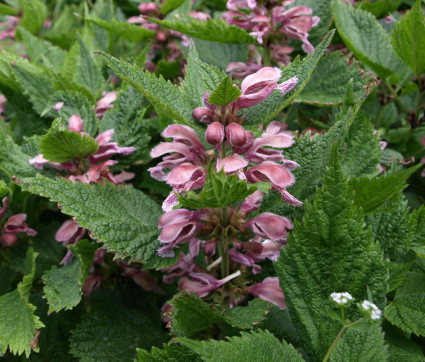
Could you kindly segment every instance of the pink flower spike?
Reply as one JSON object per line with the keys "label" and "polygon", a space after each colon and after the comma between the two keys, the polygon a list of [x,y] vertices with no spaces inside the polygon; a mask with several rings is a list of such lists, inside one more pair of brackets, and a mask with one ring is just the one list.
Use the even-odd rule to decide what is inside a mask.
{"label": "pink flower spike", "polygon": [[159,241],[162,243],[172,243],[173,246],[177,246],[177,245],[182,243],[187,242],[193,237],[194,237],[199,230],[201,226],[198,222],[194,221],[189,221],[183,220],[183,221],[171,224],[163,228],[159,237]]}
{"label": "pink flower spike", "polygon": [[216,146],[222,143],[224,139],[224,127],[221,123],[217,122],[212,122],[214,123],[209,124],[205,133],[205,138],[208,143],[214,146]]}
{"label": "pink flower spike", "polygon": [[83,131],[83,122],[82,118],[78,115],[72,115],[69,119],[69,130],[71,131],[78,132],[78,133]]}
{"label": "pink flower spike", "polygon": [[286,309],[286,305],[284,296],[282,290],[279,285],[279,281],[277,277],[268,277],[261,282],[253,285],[248,288],[248,292],[258,298],[262,299],[271,303],[277,306],[281,309]]}
{"label": "pink flower spike", "polygon": [[278,189],[285,188],[292,185],[295,181],[294,177],[288,170],[274,162],[270,161],[264,161],[259,165],[251,168],[246,172],[246,176],[249,181],[253,183],[263,181],[267,182],[271,182],[274,188]]}
{"label": "pink flower spike", "polygon": [[286,241],[287,229],[292,229],[292,225],[289,219],[269,212],[265,212],[247,222],[246,225],[251,228],[256,235],[266,239],[269,239],[273,241]]}
{"label": "pink flower spike", "polygon": [[26,214],[17,214],[10,217],[5,224],[3,230],[5,234],[14,234],[25,233],[29,236],[34,236],[38,233],[36,231],[28,227],[28,226],[24,221],[26,220],[27,216]]}
{"label": "pink flower spike", "polygon": [[185,191],[194,190],[199,188],[203,186],[205,182],[206,172],[204,167],[188,163],[180,165],[174,169],[168,174],[167,179],[168,184],[175,188],[181,189],[181,191]]}
{"label": "pink flower spike", "polygon": [[199,154],[203,154],[204,148],[198,137],[196,131],[190,127],[175,124],[167,127],[162,133],[163,137],[169,138],[173,138],[175,142],[182,143],[192,148],[195,152]]}
{"label": "pink flower spike", "polygon": [[217,161],[217,165],[216,167],[218,172],[222,169],[224,169],[224,172],[227,174],[233,173],[244,168],[248,165],[248,161],[247,161],[239,155],[237,154],[233,154],[232,156],[228,156],[223,159],[218,157]]}

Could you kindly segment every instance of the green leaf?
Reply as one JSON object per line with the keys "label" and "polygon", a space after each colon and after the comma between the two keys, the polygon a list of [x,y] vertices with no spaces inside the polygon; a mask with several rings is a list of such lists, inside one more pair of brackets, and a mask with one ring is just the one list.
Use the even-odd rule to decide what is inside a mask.
{"label": "green leaf", "polygon": [[124,157],[120,160],[120,164],[128,163],[148,157],[150,137],[148,130],[148,124],[149,120],[143,119],[146,109],[141,107],[143,97],[134,88],[130,86],[119,91],[117,95],[117,99],[113,109],[109,110],[103,117],[100,126],[99,133],[103,132],[110,129],[114,129],[112,140],[116,142],[122,147],[128,147],[132,146],[137,149],[132,155]]}
{"label": "green leaf", "polygon": [[61,118],[65,121],[65,126],[69,127],[69,118],[73,115],[79,115],[83,121],[83,131],[94,137],[96,135],[98,126],[98,121],[95,116],[95,106],[81,93],[74,91],[58,91],[49,100],[43,113],[52,108],[56,103],[63,102],[64,104],[60,111]]}
{"label": "green leaf", "polygon": [[232,326],[241,329],[251,329],[253,328],[265,319],[267,314],[271,308],[271,306],[269,303],[258,298],[256,298],[249,302],[247,306],[242,306],[234,307],[225,311],[223,315],[225,321]]}
{"label": "green leaf", "polygon": [[18,285],[17,289],[0,297],[0,349],[2,353],[6,353],[7,347],[14,354],[21,355],[24,351],[27,358],[29,357],[32,348],[36,351],[39,349],[35,346],[31,347],[31,343],[36,335],[37,330],[45,326],[34,313],[36,307],[28,302],[36,267],[35,263],[38,253],[35,253],[33,249],[29,248],[27,252],[25,263],[25,274],[23,279]]}
{"label": "green leaf", "polygon": [[183,361],[198,362],[202,362],[201,357],[188,348],[174,343],[169,345],[164,344],[162,350],[155,347],[152,347],[151,353],[147,352],[146,350],[140,349],[137,350],[138,354],[139,362],[160,362]]}
{"label": "green leaf", "polygon": [[[302,224],[295,219],[293,232],[288,235],[288,245],[284,248],[278,261],[275,266],[290,314],[305,350],[314,354],[315,358],[321,361],[341,328],[340,323],[328,317],[329,296],[332,292],[347,291],[358,300],[369,299],[369,291],[374,302],[381,310],[385,305],[385,297],[388,287],[388,263],[383,260],[383,256],[379,249],[379,244],[373,242],[370,229],[364,230],[363,213],[354,204],[354,195],[350,190],[344,177],[337,156],[337,145],[333,146],[327,174],[324,178],[323,186],[317,190],[313,205],[308,202]],[[347,310],[346,317],[355,320],[360,317],[359,312]]]}
{"label": "green leaf", "polygon": [[378,137],[374,132],[373,124],[364,112],[360,112],[357,116],[350,128],[345,138],[346,146],[344,153],[343,166],[344,176],[348,177],[373,176],[377,176],[379,172],[378,165],[381,158],[381,148]]}
{"label": "green leaf", "polygon": [[162,329],[155,326],[152,323],[147,317],[136,310],[121,306],[118,309],[114,306],[95,306],[88,312],[83,317],[81,321],[72,332],[70,353],[80,361],[134,361],[137,347],[148,348],[160,345],[168,339],[166,334]]}
{"label": "green leaf", "polygon": [[360,7],[364,10],[365,10],[373,14],[374,16],[379,17],[390,15],[392,13],[397,10],[400,5],[400,3],[403,1],[399,0],[378,0],[374,2],[364,2],[360,3]]}
{"label": "green leaf", "polygon": [[421,206],[418,210],[414,210],[410,216],[409,223],[409,233],[410,239],[413,245],[420,246],[425,246],[425,207]]}
{"label": "green leaf", "polygon": [[255,126],[269,121],[274,117],[282,110],[294,101],[304,88],[309,80],[312,73],[319,61],[319,60],[325,53],[334,33],[334,29],[327,34],[325,36],[320,44],[316,47],[314,52],[300,61],[298,57],[286,67],[282,67],[282,76],[278,83],[280,83],[295,76],[298,78],[298,82],[294,89],[288,93],[282,96],[279,91],[274,91],[266,100],[255,106],[243,109],[242,114],[247,121],[245,124]]}
{"label": "green leaf", "polygon": [[184,2],[184,0],[165,0],[161,8],[161,14],[166,14],[176,9],[181,6]]}
{"label": "green leaf", "polygon": [[155,254],[160,244],[157,240],[159,233],[157,225],[158,218],[161,214],[161,210],[158,204],[140,191],[128,186],[116,186],[110,183],[89,185],[81,182],[72,183],[72,181],[60,178],[52,180],[38,174],[36,178],[28,178],[20,181],[23,187],[32,193],[47,197],[52,201],[61,203],[63,213],[73,216],[81,227],[91,230],[93,238],[102,242],[107,250],[119,253],[121,257],[129,257],[136,260],[148,259]]}
{"label": "green leaf", "polygon": [[227,207],[231,203],[235,201],[241,201],[251,194],[256,191],[259,187],[266,190],[269,188],[269,184],[262,183],[250,184],[245,181],[240,179],[237,175],[226,175],[223,170],[217,173],[213,167],[209,167],[204,187],[200,193],[188,192],[184,195],[178,195],[180,204],[184,207],[187,207],[195,209],[200,209],[208,207],[217,208]]}
{"label": "green leaf", "polygon": [[18,16],[19,14],[19,10],[11,6],[3,4],[0,4],[0,14],[3,15]]}
{"label": "green leaf", "polygon": [[37,34],[41,29],[47,17],[47,10],[46,6],[42,1],[38,0],[18,0],[20,9],[23,10],[23,17],[19,20],[19,25],[31,32],[33,34]]}
{"label": "green leaf", "polygon": [[377,73],[380,77],[384,79],[395,74],[400,75],[404,70],[405,66],[397,57],[392,46],[390,36],[381,26],[372,14],[359,8],[355,9],[351,5],[347,5],[343,2],[339,0],[332,0],[332,9],[338,31],[346,46],[355,54],[358,59]]}
{"label": "green leaf", "polygon": [[379,326],[369,320],[362,322],[364,328],[361,332],[358,330],[353,328],[349,328],[338,342],[331,355],[330,361],[348,361],[346,362],[354,361],[387,362],[387,347],[384,343],[384,334]]}
{"label": "green leaf", "polygon": [[410,272],[402,286],[398,288],[394,300],[384,309],[384,317],[394,325],[409,333],[413,333],[420,336],[425,336],[425,274]]}
{"label": "green leaf", "polygon": [[389,266],[390,277],[388,282],[389,284],[389,289],[388,291],[390,292],[397,289],[400,285],[402,285],[406,278],[406,277],[415,261],[415,260],[412,261],[404,263],[399,263],[392,261]]}
{"label": "green leaf", "polygon": [[256,39],[250,35],[245,30],[234,25],[228,25],[226,21],[222,19],[208,19],[205,21],[190,18],[182,20],[177,17],[174,21],[166,20],[160,20],[152,18],[147,19],[166,28],[174,30],[195,38],[199,38],[205,40],[217,42],[239,44],[257,44]]}
{"label": "green leaf", "polygon": [[413,173],[419,169],[423,165],[417,165],[391,175],[383,175],[379,177],[371,178],[364,177],[351,179],[349,183],[350,188],[356,193],[354,199],[355,205],[362,208],[365,214],[388,212],[394,208],[388,202],[398,198],[403,189],[407,186],[406,181]]}
{"label": "green leaf", "polygon": [[155,37],[156,33],[155,31],[152,31],[130,23],[123,21],[114,20],[112,19],[108,21],[105,20],[86,17],[85,20],[87,22],[92,23],[102,28],[107,30],[112,33],[131,41],[143,43]]}
{"label": "green leaf", "polygon": [[404,333],[397,328],[393,327],[389,324],[385,326],[385,341],[388,346],[388,353],[389,357],[388,361],[391,362],[409,361],[410,362],[423,362],[425,359],[425,357],[420,347],[414,342]]}
{"label": "green leaf", "polygon": [[85,87],[94,95],[98,94],[103,86],[104,80],[100,71],[96,64],[94,62],[88,49],[80,36],[78,36],[79,52],[79,57],[77,63],[74,81],[81,85]]}
{"label": "green leaf", "polygon": [[317,105],[332,106],[342,104],[348,87],[352,87],[352,90],[354,99],[358,99],[364,96],[366,91],[362,87],[367,85],[370,78],[362,75],[359,68],[354,64],[347,65],[347,58],[343,57],[339,52],[334,52],[321,58],[312,74],[308,83],[299,96],[297,96],[296,101]]}
{"label": "green leaf", "polygon": [[142,71],[136,66],[122,60],[119,60],[106,53],[98,51],[97,53],[102,55],[105,59],[108,66],[114,70],[117,75],[126,80],[145,96],[148,101],[154,106],[159,113],[162,113],[168,117],[175,120],[179,123],[183,123],[199,129],[199,126],[192,117],[192,113],[193,109],[191,101],[186,95],[181,92],[177,86],[168,81],[165,81],[163,77],[158,77],[147,71]]}
{"label": "green leaf", "polygon": [[82,296],[81,288],[87,276],[93,260],[94,254],[97,248],[96,244],[84,239],[69,248],[75,253],[75,258],[67,265],[59,268],[55,266],[43,274],[43,281],[45,285],[44,290],[44,296],[47,300],[49,305],[49,313],[58,312],[63,309],[71,309],[77,305],[80,301]]}
{"label": "green leaf", "polygon": [[241,337],[227,337],[228,341],[215,341],[217,340],[201,341],[192,340],[185,338],[177,338],[178,342],[191,349],[201,356],[204,361],[209,362],[232,362],[240,360],[248,362],[254,362],[266,360],[269,362],[279,362],[283,361],[300,362],[304,361],[301,355],[297,352],[293,346],[284,341],[280,341],[268,331],[257,330],[259,331],[249,333],[245,332],[241,332]]}
{"label": "green leaf", "polygon": [[100,148],[96,140],[88,135],[83,135],[77,132],[63,129],[61,125],[62,121],[58,119],[53,122],[53,123],[47,134],[41,139],[40,146],[41,154],[42,152],[44,158],[52,162],[56,162],[61,163],[72,160],[76,158],[83,160],[85,157],[94,153]]}
{"label": "green leaf", "polygon": [[230,77],[226,77],[218,86],[210,96],[207,102],[214,104],[224,106],[232,102],[238,98],[242,93],[239,88],[235,85]]}
{"label": "green leaf", "polygon": [[418,76],[425,72],[425,19],[421,7],[421,0],[417,0],[412,9],[400,19],[392,33],[392,40],[396,54],[409,65],[409,67],[413,69]]}

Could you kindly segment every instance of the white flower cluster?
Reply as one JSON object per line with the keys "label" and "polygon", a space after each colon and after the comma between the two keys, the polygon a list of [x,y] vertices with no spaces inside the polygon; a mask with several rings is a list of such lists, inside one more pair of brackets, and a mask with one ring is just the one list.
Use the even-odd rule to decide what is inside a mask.
{"label": "white flower cluster", "polygon": [[344,292],[340,293],[335,292],[330,295],[334,302],[339,305],[342,306],[348,304],[350,300],[351,302],[353,299],[353,297],[348,292]]}
{"label": "white flower cluster", "polygon": [[362,303],[362,308],[366,311],[371,312],[371,319],[375,320],[379,320],[380,319],[382,315],[382,311],[373,303],[367,300],[364,300]]}

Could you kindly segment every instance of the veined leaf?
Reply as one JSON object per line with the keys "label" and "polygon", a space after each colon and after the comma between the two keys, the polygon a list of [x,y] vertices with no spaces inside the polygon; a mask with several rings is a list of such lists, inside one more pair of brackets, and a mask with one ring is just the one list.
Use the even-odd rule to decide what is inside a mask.
{"label": "veined leaf", "polygon": [[41,154],[42,152],[44,158],[52,162],[58,162],[60,163],[72,160],[75,158],[83,159],[87,156],[96,152],[100,148],[96,140],[88,135],[83,135],[77,132],[66,130],[62,128],[60,118],[54,122],[46,135],[41,139],[40,146]]}
{"label": "veined leaf", "polygon": [[397,328],[392,326],[389,324],[385,326],[385,342],[387,343],[388,347],[389,362],[398,362],[402,361],[417,362],[421,362],[425,360],[425,357],[423,353],[421,348],[413,341],[409,337],[409,335],[403,332]]}
{"label": "veined leaf", "polygon": [[421,0],[417,0],[415,4],[411,10],[401,18],[392,34],[392,40],[396,54],[409,65],[409,67],[413,69],[418,76],[425,72],[425,17],[421,8]]}
{"label": "veined leaf", "polygon": [[166,0],[163,4],[161,8],[161,14],[166,14],[172,11],[181,6],[184,2],[184,0]]}
{"label": "veined leaf", "polygon": [[364,10],[368,11],[377,17],[386,16],[397,10],[400,5],[400,3],[403,1],[399,0],[378,0],[374,2],[361,2],[360,7]]}
{"label": "veined leaf", "polygon": [[404,71],[405,65],[397,57],[392,46],[389,34],[384,30],[372,14],[359,8],[355,9],[350,5],[345,4],[339,0],[332,0],[332,9],[338,31],[347,47],[357,56],[359,60],[375,71],[381,78],[385,79],[394,74],[400,75]]}
{"label": "veined leaf", "polygon": [[279,91],[274,91],[266,100],[255,106],[243,109],[242,112],[243,117],[247,120],[246,125],[256,126],[271,120],[274,117],[287,106],[293,102],[295,98],[299,95],[306,85],[309,80],[312,73],[320,59],[325,52],[331,40],[335,30],[331,30],[324,38],[320,44],[316,47],[314,52],[300,61],[298,57],[286,67],[282,68],[282,76],[278,83],[280,83],[295,76],[298,78],[298,82],[294,89],[283,96]]}
{"label": "veined leaf", "polygon": [[52,201],[60,203],[64,213],[75,217],[80,226],[92,231],[93,238],[103,242],[106,249],[117,252],[123,257],[139,260],[148,259],[155,254],[160,245],[157,239],[159,232],[157,225],[158,218],[161,214],[160,206],[140,191],[128,186],[116,186],[106,181],[104,185],[100,184],[91,185],[63,179],[49,179],[38,174],[36,178],[28,178],[19,181],[23,187],[32,193],[47,197]]}
{"label": "veined leaf", "polygon": [[202,362],[201,357],[187,347],[185,347],[175,343],[168,345],[164,344],[162,350],[156,347],[152,347],[151,354],[146,350],[138,349],[138,354],[139,362],[160,362],[181,361]]}
{"label": "veined leaf", "polygon": [[20,10],[23,10],[23,16],[20,20],[19,25],[31,32],[33,34],[37,34],[41,29],[47,17],[47,7],[42,1],[38,0],[18,0]]}
{"label": "veined leaf", "polygon": [[[18,285],[17,289],[0,297],[0,349],[2,353],[6,353],[7,347],[14,354],[21,355],[24,351],[27,358],[29,357],[32,347],[31,347],[33,339],[36,335],[38,329],[45,327],[39,318],[34,314],[36,307],[29,302],[29,297],[36,268],[35,263],[38,253],[35,253],[33,249],[29,248],[26,256],[25,265],[25,275],[22,281]],[[37,347],[32,348],[37,351]]]}
{"label": "veined leaf", "polygon": [[420,246],[425,246],[425,207],[423,205],[418,209],[413,211],[410,216],[409,223],[409,236],[411,241],[413,245]]}
{"label": "veined leaf", "polygon": [[191,100],[174,85],[160,76],[159,78],[147,71],[145,72],[141,70],[136,66],[130,64],[123,60],[119,60],[106,53],[98,51],[105,58],[108,66],[114,70],[117,75],[130,82],[137,90],[143,94],[150,103],[155,107],[158,112],[162,113],[172,119],[174,119],[179,123],[183,123],[199,129],[199,126],[192,117],[193,110]]}
{"label": "veined leaf", "polygon": [[389,320],[394,325],[409,333],[413,333],[421,336],[425,336],[425,273],[415,273],[409,273],[403,285],[397,289],[396,295],[393,301],[385,308],[384,312],[385,318]]}
{"label": "veined leaf", "polygon": [[265,319],[267,314],[271,308],[271,304],[265,301],[258,298],[256,298],[249,302],[247,306],[239,306],[226,310],[223,314],[225,321],[232,326],[242,329],[251,329]]}
{"label": "veined leaf", "polygon": [[210,96],[208,100],[209,103],[224,106],[232,102],[238,98],[242,93],[238,87],[234,84],[230,77],[226,77],[218,86]]}
{"label": "veined leaf", "polygon": [[3,4],[0,4],[0,14],[3,15],[18,16],[19,14],[19,10],[11,6]]}
{"label": "veined leaf", "polygon": [[177,338],[178,342],[187,347],[188,347],[201,356],[204,361],[209,362],[233,362],[238,360],[242,360],[248,362],[255,362],[264,360],[265,358],[270,362],[279,362],[283,361],[300,362],[304,361],[301,355],[297,352],[293,346],[284,341],[280,341],[268,331],[257,330],[259,331],[249,333],[245,332],[241,332],[241,337],[227,337],[228,341],[215,341],[217,340],[201,341],[191,340],[187,338]]}
{"label": "veined leaf", "polygon": [[245,30],[234,25],[228,25],[226,21],[222,19],[207,19],[206,21],[198,20],[191,18],[183,20],[177,18],[173,21],[150,18],[148,20],[170,29],[174,30],[193,37],[215,42],[232,43],[240,44],[243,43],[247,43],[256,44],[256,39],[250,35]]}
{"label": "veined leaf", "polygon": [[[385,305],[385,297],[388,287],[388,263],[383,260],[383,256],[379,249],[379,244],[373,242],[370,229],[364,230],[363,213],[354,205],[354,196],[347,184],[338,161],[338,146],[334,145],[327,174],[324,178],[323,186],[317,192],[313,205],[306,203],[306,210],[302,223],[295,220],[294,230],[288,237],[288,244],[281,253],[276,268],[291,318],[295,325],[303,346],[319,360],[323,358],[341,328],[341,323],[328,317],[329,295],[333,292],[347,291],[358,300],[368,299],[368,289],[375,304],[382,309]],[[347,310],[346,317],[355,320],[360,317],[359,312]]]}
{"label": "veined leaf", "polygon": [[142,43],[147,41],[155,37],[156,32],[149,30],[133,24],[131,24],[125,21],[111,20],[107,21],[105,20],[86,17],[85,20],[87,22],[92,23],[102,28],[107,30],[112,33],[120,36],[128,40]]}

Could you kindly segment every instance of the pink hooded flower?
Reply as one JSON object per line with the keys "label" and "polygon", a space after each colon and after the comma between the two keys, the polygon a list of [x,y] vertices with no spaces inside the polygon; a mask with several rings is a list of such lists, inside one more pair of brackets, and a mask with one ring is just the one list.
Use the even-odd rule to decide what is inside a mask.
{"label": "pink hooded flower", "polygon": [[255,63],[249,60],[245,63],[241,62],[233,62],[229,63],[226,69],[226,72],[231,72],[231,76],[234,78],[244,78],[247,76],[256,72],[262,68],[262,64]]}
{"label": "pink hooded flower", "polygon": [[[76,243],[82,239],[87,229],[80,227],[73,219],[67,219],[61,226],[56,233],[55,238],[59,242],[63,242],[64,245],[71,245]],[[60,263],[61,264],[65,265],[69,264],[72,260],[74,255],[72,251],[68,249],[66,255]]]}
{"label": "pink hooded flower", "polygon": [[250,257],[239,252],[235,249],[233,248],[229,250],[229,258],[232,262],[250,267],[252,268],[252,273],[255,275],[261,273],[261,266],[255,264],[255,260]]}
{"label": "pink hooded flower", "polygon": [[279,285],[279,281],[277,277],[268,277],[261,282],[253,285],[248,288],[248,292],[254,296],[269,302],[277,306],[281,309],[286,309],[286,305],[284,296],[282,290]]}
{"label": "pink hooded flower", "polygon": [[234,173],[248,166],[248,162],[238,154],[235,153],[234,155],[228,156],[224,158],[218,158],[217,161],[217,171],[220,171],[222,168],[226,174],[229,174]]}
{"label": "pink hooded flower", "polygon": [[261,191],[257,190],[252,194],[245,199],[240,208],[240,211],[248,213],[254,211],[258,210],[261,206],[264,195],[265,194]]}
{"label": "pink hooded flower", "polygon": [[208,143],[214,146],[216,146],[222,143],[224,139],[224,127],[221,123],[217,122],[212,122],[214,123],[209,124],[205,133],[205,138]]}
{"label": "pink hooded flower", "polygon": [[84,283],[81,289],[84,296],[87,297],[89,296],[96,290],[101,286],[102,281],[102,277],[99,275],[88,275],[84,282]]}
{"label": "pink hooded flower", "polygon": [[256,246],[250,248],[246,254],[256,262],[261,261],[267,259],[277,262],[277,260],[280,255],[280,251],[284,245],[283,243],[270,240],[271,239],[266,239],[262,241],[260,237],[256,237],[247,244],[253,244]]}
{"label": "pink hooded flower", "polygon": [[106,112],[110,109],[114,108],[114,105],[112,104],[116,99],[116,93],[117,92],[113,91],[112,92],[104,93],[104,96],[97,102],[95,110],[97,118],[101,119]]}
{"label": "pink hooded flower", "polygon": [[292,229],[292,225],[289,219],[269,212],[265,212],[254,218],[248,221],[246,224],[257,236],[274,241],[286,241],[287,229]]}

